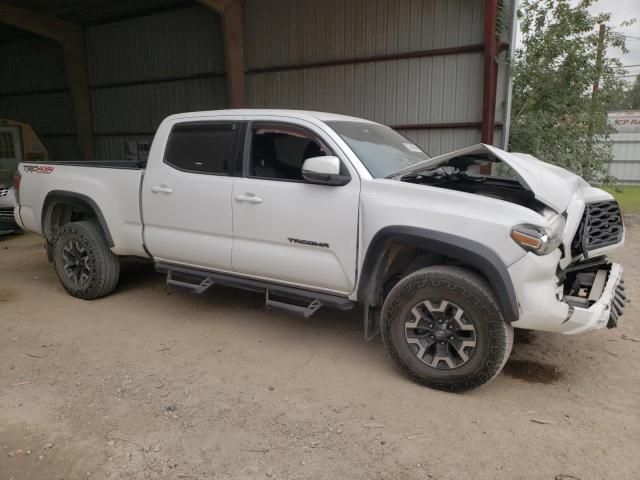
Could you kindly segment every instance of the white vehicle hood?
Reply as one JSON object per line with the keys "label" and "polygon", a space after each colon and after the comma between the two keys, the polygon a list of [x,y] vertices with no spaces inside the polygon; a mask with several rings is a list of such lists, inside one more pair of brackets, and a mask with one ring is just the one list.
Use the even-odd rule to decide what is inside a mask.
{"label": "white vehicle hood", "polygon": [[396,178],[421,171],[427,168],[432,168],[453,158],[464,155],[483,153],[490,153],[513,169],[518,177],[520,183],[534,194],[536,199],[560,213],[565,211],[576,191],[588,185],[582,178],[562,168],[547,163],[527,154],[507,152],[496,147],[484,144],[479,144],[428,159],[394,173],[391,177]]}

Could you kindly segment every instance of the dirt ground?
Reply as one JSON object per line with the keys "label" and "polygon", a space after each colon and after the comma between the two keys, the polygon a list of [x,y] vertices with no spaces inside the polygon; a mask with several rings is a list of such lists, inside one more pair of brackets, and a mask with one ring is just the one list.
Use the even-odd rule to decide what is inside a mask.
{"label": "dirt ground", "polygon": [[[122,479],[562,479],[640,479],[640,327],[637,321],[639,302],[628,305],[621,327],[575,337],[536,334],[518,343],[503,373],[489,386],[466,395],[447,394],[415,385],[398,374],[379,341],[363,342],[361,312],[322,311],[309,320],[263,309],[261,295],[218,287],[200,296],[167,289],[161,276],[148,265],[126,264],[117,292],[108,298],[89,302],[66,296],[45,258],[39,237],[24,235],[0,239],[0,480],[113,478]],[[624,263],[629,297],[640,288],[640,225],[629,227],[626,248],[615,257]]]}

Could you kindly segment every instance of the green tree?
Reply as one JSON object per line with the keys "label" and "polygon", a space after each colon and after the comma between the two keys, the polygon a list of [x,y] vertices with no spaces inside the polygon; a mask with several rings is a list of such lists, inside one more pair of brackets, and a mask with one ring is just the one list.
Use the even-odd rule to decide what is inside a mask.
{"label": "green tree", "polygon": [[636,110],[640,110],[640,75],[637,76],[633,85],[628,91],[628,101],[629,109]]}
{"label": "green tree", "polygon": [[[603,180],[605,165],[610,156],[606,141],[610,132],[606,117],[607,106],[613,101],[622,84],[622,72],[620,60],[608,56],[607,49],[614,46],[626,52],[625,37],[606,27],[603,44],[602,61],[598,64],[598,25],[609,23],[610,13],[592,15],[588,9],[598,0],[582,0],[577,3],[569,0],[523,0],[518,13],[522,32],[522,47],[515,51],[510,146],[512,150],[530,153],[547,162],[558,164],[592,181]],[[598,95],[592,96],[592,86],[599,77]]]}
{"label": "green tree", "polygon": [[610,110],[640,110],[640,75],[636,77],[636,78],[633,84],[624,86],[618,93],[609,107]]}

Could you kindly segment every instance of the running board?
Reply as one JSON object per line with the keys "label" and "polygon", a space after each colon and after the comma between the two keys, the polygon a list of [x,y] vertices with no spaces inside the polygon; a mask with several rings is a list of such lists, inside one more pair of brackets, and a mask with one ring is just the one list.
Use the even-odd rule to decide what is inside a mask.
{"label": "running board", "polygon": [[186,289],[201,294],[214,284],[224,285],[265,294],[265,306],[269,308],[288,312],[308,318],[316,312],[322,305],[343,310],[349,310],[357,304],[345,297],[282,285],[215,272],[211,272],[163,263],[158,263],[154,266],[158,272],[167,274],[167,285]]}
{"label": "running board", "polygon": [[268,308],[288,312],[308,318],[314,314],[323,304],[318,299],[314,299],[306,306],[302,306],[270,299],[269,290],[267,289],[266,293],[265,306]]}
{"label": "running board", "polygon": [[174,273],[171,269],[167,273],[167,278],[166,282],[169,286],[187,289],[199,294],[207,290],[213,283],[210,278],[206,277],[202,278],[200,282],[198,283],[182,280],[178,280],[174,278]]}

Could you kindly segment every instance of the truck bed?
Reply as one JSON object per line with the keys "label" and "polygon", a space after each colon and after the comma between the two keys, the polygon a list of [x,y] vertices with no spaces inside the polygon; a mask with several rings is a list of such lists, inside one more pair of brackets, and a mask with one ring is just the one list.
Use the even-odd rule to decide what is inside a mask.
{"label": "truck bed", "polygon": [[112,251],[119,255],[147,256],[143,248],[142,231],[142,222],[140,208],[140,192],[143,173],[143,169],[136,161],[116,160],[111,161],[54,162],[40,163],[20,163],[18,168],[21,175],[20,190],[20,206],[16,216],[27,230],[42,234],[42,219],[51,196],[70,196],[89,203],[98,208],[106,223],[115,246]]}
{"label": "truck bed", "polygon": [[47,162],[47,165],[60,165],[84,167],[103,168],[134,169],[135,170],[144,169],[146,166],[146,161],[128,160],[79,160],[77,161],[53,161]]}

